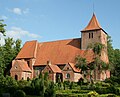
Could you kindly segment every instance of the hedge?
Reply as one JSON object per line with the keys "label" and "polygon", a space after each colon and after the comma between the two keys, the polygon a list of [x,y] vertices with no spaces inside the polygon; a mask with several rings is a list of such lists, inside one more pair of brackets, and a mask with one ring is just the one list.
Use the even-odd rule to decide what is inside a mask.
{"label": "hedge", "polygon": [[56,97],[88,97],[87,94],[64,94],[60,93],[62,94],[56,94]]}

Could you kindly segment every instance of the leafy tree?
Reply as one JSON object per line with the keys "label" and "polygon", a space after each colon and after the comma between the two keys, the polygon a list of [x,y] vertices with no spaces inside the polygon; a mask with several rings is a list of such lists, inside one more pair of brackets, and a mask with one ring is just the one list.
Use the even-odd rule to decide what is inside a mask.
{"label": "leafy tree", "polygon": [[14,97],[26,97],[26,95],[24,91],[22,90],[16,90],[13,96]]}
{"label": "leafy tree", "polygon": [[100,43],[97,43],[93,44],[89,44],[87,48],[88,49],[92,49],[92,50],[94,53],[94,62],[90,63],[94,65],[89,65],[93,67],[89,69],[93,70],[94,68],[94,79],[96,80],[97,75],[96,71],[102,68],[99,67],[101,67],[102,61],[100,57],[101,57],[101,52],[105,49],[105,45],[104,45]]}
{"label": "leafy tree", "polygon": [[88,45],[87,49],[92,49],[93,53],[94,51],[95,57],[97,56],[100,56],[102,51],[105,47],[105,45],[100,43],[98,43],[92,44],[92,43]]}
{"label": "leafy tree", "polygon": [[15,54],[16,56],[21,49],[21,45],[22,41],[19,39],[17,39],[14,43],[14,48],[13,48],[15,52]]}
{"label": "leafy tree", "polygon": [[39,85],[40,89],[39,93],[41,97],[44,97],[45,89],[44,83],[44,79],[42,78],[40,81],[40,85],[39,83],[40,87]]}
{"label": "leafy tree", "polygon": [[19,86],[18,85],[17,81],[10,76],[7,75],[5,78],[6,80],[5,79],[6,82],[5,83],[7,87],[11,87],[11,86],[15,87]]}
{"label": "leafy tree", "polygon": [[4,20],[0,20],[0,33],[4,35],[5,37],[5,31],[6,31],[4,27],[7,25],[2,23],[3,21]]}
{"label": "leafy tree", "polygon": [[120,76],[120,50],[119,49],[115,49],[114,52],[114,68],[115,68],[114,72],[114,76],[118,76],[116,77]]}
{"label": "leafy tree", "polygon": [[3,55],[4,54],[3,50],[4,52],[3,47],[0,46],[0,75],[3,75],[5,68],[5,64],[2,62],[4,62],[4,58]]}
{"label": "leafy tree", "polygon": [[114,54],[114,50],[112,44],[112,40],[110,36],[108,36],[107,39],[107,48],[108,54],[109,64],[109,68],[112,74],[114,74],[115,67],[114,66],[115,57]]}
{"label": "leafy tree", "polygon": [[44,83],[44,78],[41,72],[39,76],[39,77],[32,80],[31,85],[34,91],[35,91],[35,95],[41,95],[39,96],[44,97],[45,88]]}
{"label": "leafy tree", "polygon": [[16,56],[20,50],[21,46],[21,40],[17,39],[19,40],[14,41],[13,38],[9,38],[9,37],[5,39],[5,44],[4,45],[0,47],[0,71],[1,69],[0,73],[3,74],[5,70],[5,76],[7,74],[11,67],[11,63],[12,61]]}
{"label": "leafy tree", "polygon": [[93,71],[95,70],[96,66],[94,62],[92,62],[88,64],[89,73],[90,77],[90,83],[94,83],[93,80]]}
{"label": "leafy tree", "polygon": [[49,77],[48,72],[47,72],[45,73],[44,74],[44,83],[45,89],[48,87],[49,83],[48,75]]}
{"label": "leafy tree", "polygon": [[52,82],[51,82],[45,91],[45,97],[55,97],[56,95],[55,88],[55,84]]}
{"label": "leafy tree", "polygon": [[[0,34],[4,35],[5,37],[5,28],[3,28],[7,25],[2,23],[3,21],[4,20],[0,20]],[[2,64],[2,63],[4,59],[3,57],[0,57],[0,75],[3,74],[4,70],[2,69],[5,68],[4,64]],[[0,44],[0,56],[4,55],[3,54],[3,49]],[[0,38],[1,40],[1,36]]]}
{"label": "leafy tree", "polygon": [[82,56],[77,56],[75,59],[76,62],[75,67],[81,69],[83,76],[86,77],[86,71],[88,70],[87,65],[86,59],[81,57]]}

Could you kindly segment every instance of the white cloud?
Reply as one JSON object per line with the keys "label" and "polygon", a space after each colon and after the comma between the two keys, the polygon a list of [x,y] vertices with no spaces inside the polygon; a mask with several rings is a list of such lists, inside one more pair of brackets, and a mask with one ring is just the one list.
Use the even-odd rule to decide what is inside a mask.
{"label": "white cloud", "polygon": [[14,13],[15,14],[20,15],[29,13],[29,8],[24,9],[24,10],[20,8],[16,8],[18,7],[11,9],[6,8],[8,9],[7,10]]}
{"label": "white cloud", "polygon": [[11,29],[6,32],[6,36],[9,37],[13,37],[15,39],[21,38],[20,39],[24,37],[29,38],[33,38],[31,39],[36,38],[40,38],[40,36],[36,34],[32,33],[31,33],[28,31],[21,29],[23,28],[17,27],[11,27]]}
{"label": "white cloud", "polygon": [[21,15],[22,14],[22,10],[19,8],[13,8],[12,12],[16,14]]}
{"label": "white cloud", "polygon": [[0,18],[4,20],[8,19],[8,17],[4,15],[3,15],[1,16],[0,17]]}
{"label": "white cloud", "polygon": [[[23,28],[17,27],[11,27],[10,30],[6,31],[6,38],[9,37],[10,37],[16,40],[16,39],[20,39],[26,41],[35,39],[36,41],[39,37],[40,38],[42,37],[36,34],[32,33],[31,33],[28,31],[21,29]],[[0,45],[3,45],[5,43],[4,38],[5,38],[0,32]]]}
{"label": "white cloud", "polygon": [[4,38],[2,34],[0,32],[0,45],[2,45],[6,42],[4,42]]}

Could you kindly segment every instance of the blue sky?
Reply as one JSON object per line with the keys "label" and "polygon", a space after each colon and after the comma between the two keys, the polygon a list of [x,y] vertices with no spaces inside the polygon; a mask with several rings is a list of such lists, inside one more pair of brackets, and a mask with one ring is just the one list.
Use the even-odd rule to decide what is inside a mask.
{"label": "blue sky", "polygon": [[[120,8],[119,3],[120,5],[120,0],[0,0],[0,19],[4,19],[4,23],[7,23],[7,28],[6,26],[7,33],[6,31],[7,36],[12,37],[15,39],[20,38],[20,40],[21,38],[23,45],[25,41],[33,40],[37,40],[40,41],[38,42],[59,40],[73,38],[77,38],[81,37],[80,32],[81,30],[85,28],[92,16],[93,12],[93,1],[94,3],[94,11],[96,15],[99,22],[104,30],[112,37],[113,43],[114,48],[119,48],[120,50],[120,37],[119,39],[120,33],[120,14],[119,10]],[[1,42],[3,42],[2,39]]]}

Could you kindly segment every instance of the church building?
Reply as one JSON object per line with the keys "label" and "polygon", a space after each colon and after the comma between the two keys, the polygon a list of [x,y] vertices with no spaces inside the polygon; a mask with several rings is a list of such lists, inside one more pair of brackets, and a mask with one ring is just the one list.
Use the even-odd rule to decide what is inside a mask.
{"label": "church building", "polygon": [[[106,48],[101,54],[101,58],[104,62],[108,63],[109,62],[107,53],[107,33],[103,30],[98,21],[95,15],[94,13],[90,21],[86,27],[81,31],[81,38],[75,38],[71,39],[61,40],[46,42],[31,41],[27,41],[23,46],[21,50],[16,57],[12,62],[12,67],[10,71],[11,76],[17,80],[24,80],[31,79],[37,77],[40,73],[41,71],[43,74],[48,71],[49,79],[55,82],[57,82],[59,77],[61,80],[62,81],[71,81],[76,82],[81,78],[82,78],[81,70],[76,68],[75,65],[75,57],[79,55],[87,60],[88,64],[94,61],[94,52],[93,54],[92,50],[88,50],[87,48],[89,44],[100,43],[105,45],[106,47]],[[105,80],[105,79],[110,77],[110,71],[106,71],[103,73],[98,73],[97,76],[97,80]]]}

